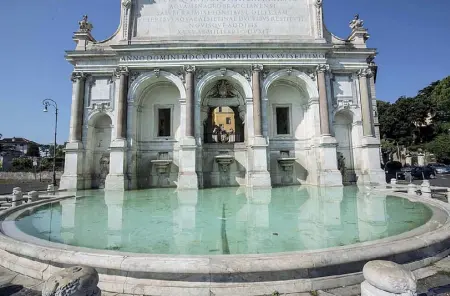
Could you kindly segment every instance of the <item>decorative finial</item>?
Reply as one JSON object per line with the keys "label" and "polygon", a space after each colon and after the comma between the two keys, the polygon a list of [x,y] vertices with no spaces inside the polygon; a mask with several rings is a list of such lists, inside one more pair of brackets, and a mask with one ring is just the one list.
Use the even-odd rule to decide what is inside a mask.
{"label": "decorative finial", "polygon": [[82,20],[80,21],[79,22],[79,32],[85,32],[90,33],[93,28],[93,26],[92,24],[88,22],[88,16],[86,15],[84,15]]}
{"label": "decorative finial", "polygon": [[349,24],[350,28],[353,30],[359,29],[364,27],[364,21],[360,19],[360,18],[359,14],[356,14],[354,18]]}

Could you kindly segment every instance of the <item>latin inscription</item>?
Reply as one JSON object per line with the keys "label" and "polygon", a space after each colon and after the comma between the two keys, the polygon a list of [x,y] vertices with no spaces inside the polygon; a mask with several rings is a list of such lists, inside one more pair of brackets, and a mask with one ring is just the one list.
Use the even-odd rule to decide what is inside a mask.
{"label": "latin inscription", "polygon": [[226,60],[301,60],[322,59],[326,58],[324,53],[309,53],[305,52],[297,53],[292,53],[286,52],[288,53],[208,53],[186,54],[165,54],[126,56],[122,57],[121,61],[127,62],[142,61],[142,62],[149,61],[209,61],[217,60],[221,61]]}
{"label": "latin inscription", "polygon": [[137,6],[135,10],[136,22],[136,37],[159,37],[163,38],[180,37],[187,39],[191,37],[218,37],[231,36],[252,38],[256,39],[273,36],[297,36],[312,37],[310,0],[137,0]]}

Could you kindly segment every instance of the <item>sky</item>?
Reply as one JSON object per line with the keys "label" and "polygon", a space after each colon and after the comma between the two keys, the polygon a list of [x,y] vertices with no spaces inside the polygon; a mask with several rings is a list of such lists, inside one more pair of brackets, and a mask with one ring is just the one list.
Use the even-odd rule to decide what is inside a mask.
{"label": "sky", "polygon": [[[93,35],[98,40],[106,39],[115,32],[119,23],[120,0],[13,0],[2,3],[0,11],[0,19],[3,25],[0,41],[0,59],[1,63],[0,80],[0,133],[5,137],[23,137],[44,144],[53,143],[54,119],[54,112],[42,113],[42,101],[47,98],[55,99],[59,108],[58,131],[57,143],[62,143],[68,140],[72,86],[70,75],[73,68],[64,58],[65,50],[74,50],[73,33],[78,29],[78,22],[85,13],[94,25]],[[334,34],[345,39],[350,33],[348,24],[355,14],[359,13],[371,35],[367,46],[378,49],[379,54],[376,60],[379,66],[377,82],[377,98],[386,101],[394,101],[401,96],[414,96],[418,91],[432,82],[450,75],[449,35],[450,29],[450,0],[324,0],[324,14],[326,27]]]}

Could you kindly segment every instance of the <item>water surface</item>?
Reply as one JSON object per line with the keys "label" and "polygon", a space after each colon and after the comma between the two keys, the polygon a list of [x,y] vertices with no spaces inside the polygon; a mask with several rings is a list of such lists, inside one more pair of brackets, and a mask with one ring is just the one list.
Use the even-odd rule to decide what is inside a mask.
{"label": "water surface", "polygon": [[403,233],[426,223],[431,218],[432,210],[420,203],[414,203],[402,198],[361,192],[356,187],[330,188],[307,187],[303,186],[268,189],[223,188],[194,191],[177,191],[173,189],[157,189],[123,192],[83,191],[78,193],[83,197],[69,199],[42,206],[30,216],[20,218],[16,223],[21,230],[28,234],[49,241],[83,247],[141,253],[206,255],[223,254],[248,254],[271,253],[310,250],[339,246],[374,240]]}

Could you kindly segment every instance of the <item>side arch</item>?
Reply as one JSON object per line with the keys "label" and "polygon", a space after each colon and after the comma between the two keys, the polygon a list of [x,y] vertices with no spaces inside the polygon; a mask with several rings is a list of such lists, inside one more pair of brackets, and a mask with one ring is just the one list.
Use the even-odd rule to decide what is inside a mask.
{"label": "side arch", "polygon": [[159,71],[158,73],[152,72],[148,72],[144,73],[137,77],[137,79],[133,81],[130,87],[128,94],[128,101],[133,102],[140,97],[143,91],[150,85],[158,81],[162,77],[173,83],[178,89],[180,93],[180,100],[186,100],[186,90],[184,84],[180,78],[172,73],[164,71]]}

